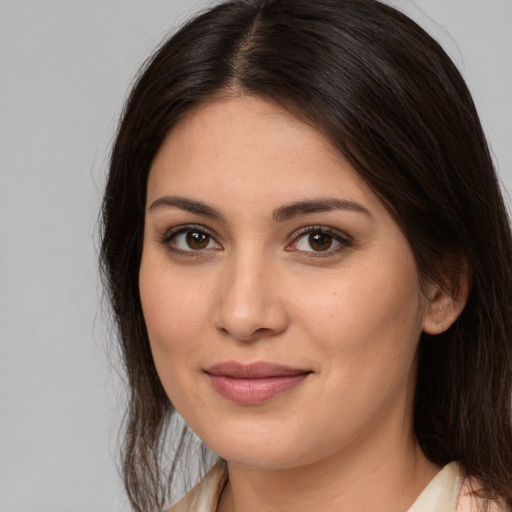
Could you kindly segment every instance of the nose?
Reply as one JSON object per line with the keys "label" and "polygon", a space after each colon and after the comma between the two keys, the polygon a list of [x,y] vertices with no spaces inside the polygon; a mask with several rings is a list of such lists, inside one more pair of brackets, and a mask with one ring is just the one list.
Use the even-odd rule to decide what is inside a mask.
{"label": "nose", "polygon": [[237,340],[249,342],[278,335],[285,331],[288,325],[288,315],[286,309],[286,302],[282,287],[278,268],[268,260],[248,255],[244,257],[232,258],[230,262],[226,265],[217,290],[217,301],[213,317],[214,327],[225,335],[229,335]]}

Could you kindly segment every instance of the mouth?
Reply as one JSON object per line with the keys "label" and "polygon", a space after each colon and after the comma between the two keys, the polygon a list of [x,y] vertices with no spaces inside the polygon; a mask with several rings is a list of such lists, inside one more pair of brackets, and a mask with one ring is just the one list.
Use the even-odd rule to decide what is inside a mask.
{"label": "mouth", "polygon": [[230,361],[215,365],[205,370],[215,391],[229,400],[244,405],[255,405],[263,403],[296,387],[310,375],[313,371],[304,369],[288,367],[271,363],[259,362],[246,365]]}

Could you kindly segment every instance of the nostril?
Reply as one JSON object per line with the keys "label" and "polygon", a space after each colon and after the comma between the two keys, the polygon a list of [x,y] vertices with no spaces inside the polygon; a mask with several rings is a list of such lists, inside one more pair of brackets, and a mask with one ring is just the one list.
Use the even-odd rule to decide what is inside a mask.
{"label": "nostril", "polygon": [[248,342],[257,341],[258,339],[267,338],[275,334],[274,330],[270,328],[258,328],[252,331],[246,331],[224,328],[226,327],[219,327],[218,329],[221,334],[225,336],[229,336],[237,339],[238,340]]}
{"label": "nostril", "polygon": [[273,333],[273,330],[269,328],[259,328],[254,331],[253,336],[265,336],[269,335]]}
{"label": "nostril", "polygon": [[219,286],[218,298],[212,311],[212,323],[216,330],[224,336],[228,335],[234,339],[242,341],[255,341],[259,339],[271,337],[286,330],[288,323],[288,317],[281,296],[275,291],[275,287],[261,282],[255,283],[253,277],[249,278],[244,274],[245,280],[241,278],[237,280],[233,278]]}

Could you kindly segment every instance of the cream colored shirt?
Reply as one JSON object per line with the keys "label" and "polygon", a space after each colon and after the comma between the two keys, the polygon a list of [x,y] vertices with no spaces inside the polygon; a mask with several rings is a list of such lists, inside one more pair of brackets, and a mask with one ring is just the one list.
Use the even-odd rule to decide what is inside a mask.
{"label": "cream colored shirt", "polygon": [[[455,461],[444,467],[433,479],[423,491],[407,512],[477,512],[477,499],[471,496],[470,482],[462,477],[460,467]],[[205,476],[201,482],[166,512],[215,512],[222,491],[227,481],[227,471],[224,463],[220,460]],[[488,512],[505,512],[505,510],[493,505]]]}

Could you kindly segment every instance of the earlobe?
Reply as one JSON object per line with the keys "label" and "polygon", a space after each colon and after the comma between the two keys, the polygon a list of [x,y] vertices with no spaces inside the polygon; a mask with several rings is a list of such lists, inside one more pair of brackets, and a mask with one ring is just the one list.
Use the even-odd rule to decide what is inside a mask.
{"label": "earlobe", "polygon": [[423,322],[423,331],[428,334],[435,335],[440,334],[450,328],[462,312],[467,302],[471,286],[471,274],[470,267],[465,257],[460,257],[455,268],[452,265],[451,269],[443,274],[443,283],[432,285],[427,304]]}

